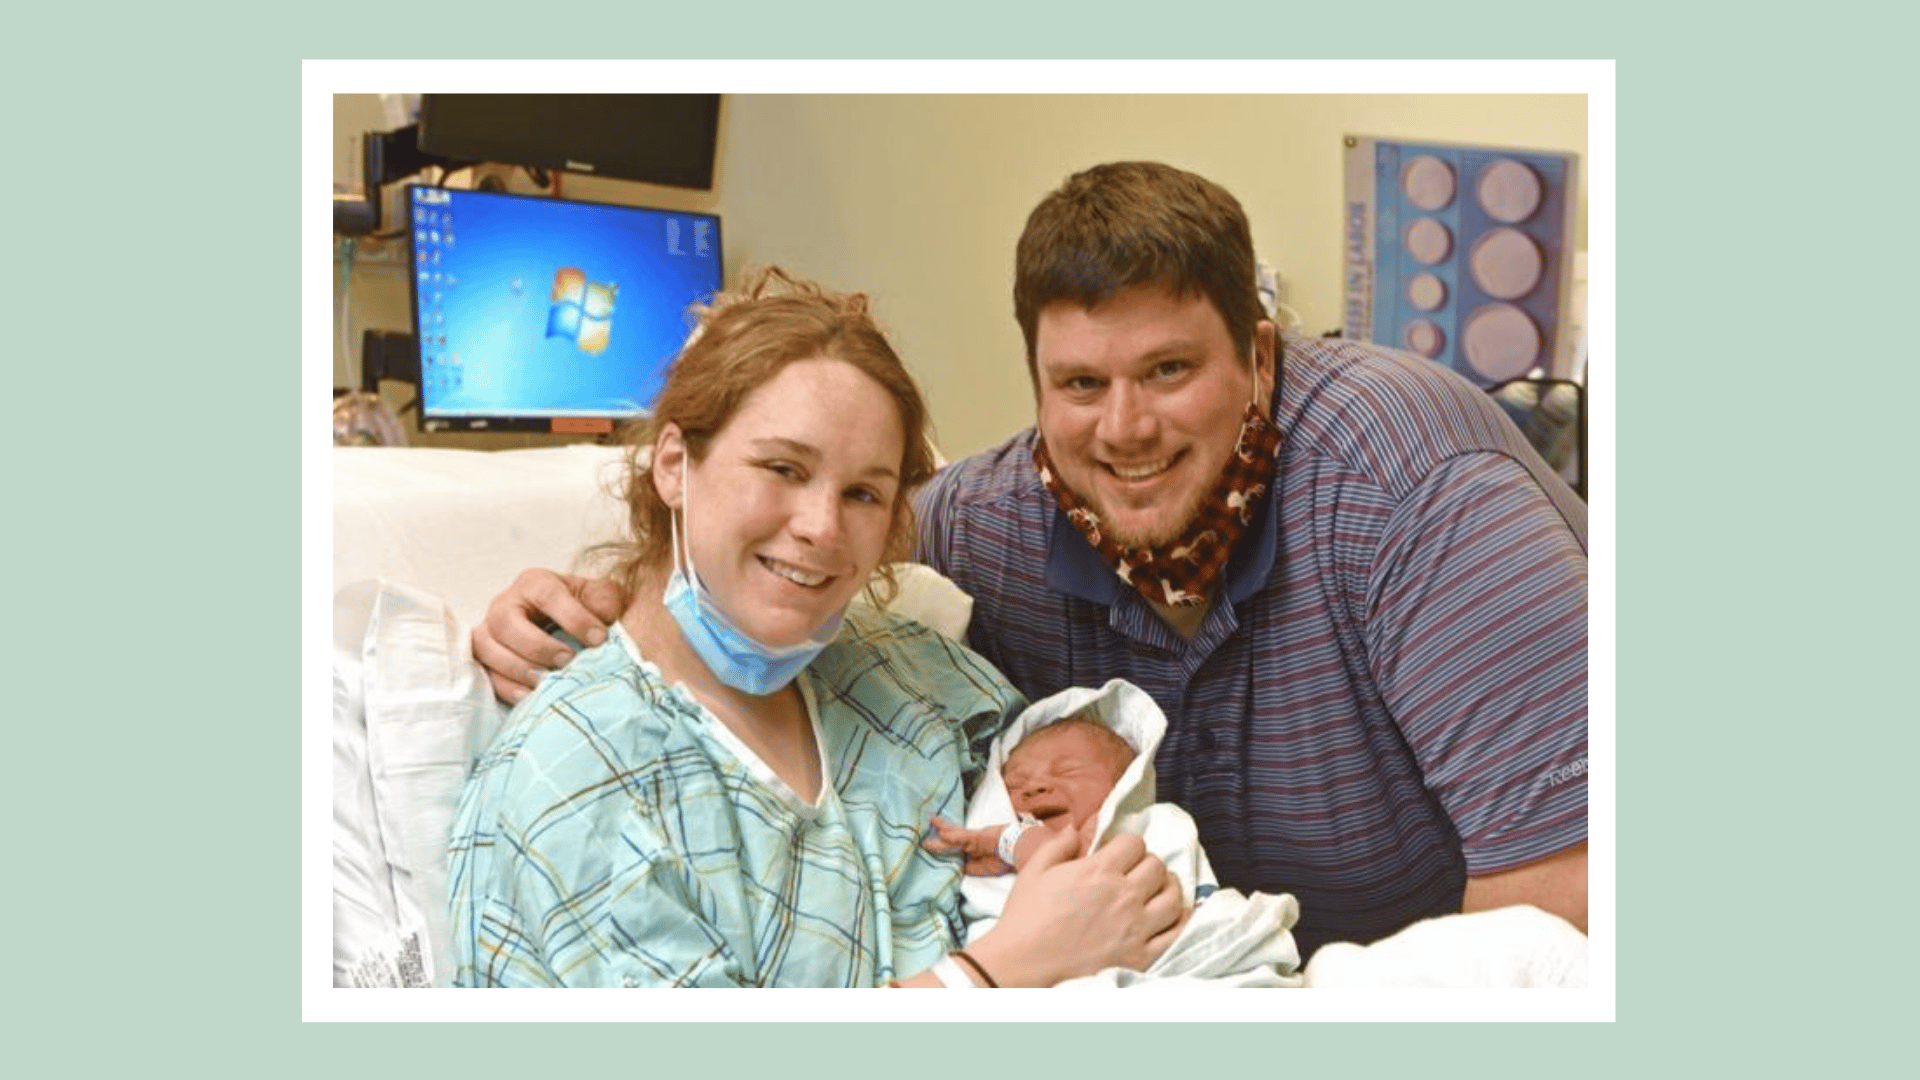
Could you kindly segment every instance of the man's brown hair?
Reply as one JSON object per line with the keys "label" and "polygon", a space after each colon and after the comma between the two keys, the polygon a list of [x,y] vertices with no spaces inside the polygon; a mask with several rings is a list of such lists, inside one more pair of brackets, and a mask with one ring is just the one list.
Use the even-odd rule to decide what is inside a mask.
{"label": "man's brown hair", "polygon": [[1220,313],[1236,349],[1250,352],[1257,324],[1266,316],[1259,297],[1251,229],[1242,207],[1230,192],[1203,177],[1158,162],[1124,162],[1099,165],[1074,175],[1033,209],[1016,249],[1015,313],[1024,337],[1029,371],[1038,389],[1036,346],[1038,317],[1047,306],[1060,301],[1091,309],[1131,286],[1158,285],[1179,298],[1203,297]]}

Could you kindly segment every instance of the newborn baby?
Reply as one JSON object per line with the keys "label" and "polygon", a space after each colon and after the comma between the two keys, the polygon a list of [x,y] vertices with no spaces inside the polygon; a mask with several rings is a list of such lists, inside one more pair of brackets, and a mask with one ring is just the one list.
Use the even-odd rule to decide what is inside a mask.
{"label": "newborn baby", "polygon": [[933,823],[939,838],[926,844],[932,851],[964,854],[967,875],[1007,874],[1024,865],[1050,831],[1073,830],[1079,833],[1079,856],[1090,851],[1100,809],[1136,755],[1131,744],[1084,710],[1030,732],[1010,751],[1000,774],[1018,820],[971,830],[936,818]]}
{"label": "newborn baby", "polygon": [[[1082,855],[1116,832],[1134,832],[1179,880],[1194,913],[1171,948],[1144,973],[1115,969],[1062,985],[1141,986],[1207,985],[1302,986],[1298,953],[1290,933],[1299,909],[1291,894],[1242,893],[1217,887],[1191,817],[1174,805],[1155,802],[1152,756],[1165,732],[1165,716],[1143,691],[1120,679],[1097,689],[1074,688],[1038,701],[1018,716],[992,745],[987,776],[969,802],[965,827],[936,818],[929,850],[965,856],[963,907],[969,940],[985,932],[1003,908],[1016,871],[1055,830],[1075,830]],[[1530,906],[1428,919],[1369,947],[1337,942],[1321,948],[1304,973],[1306,985],[1320,987],[1513,986],[1585,986],[1587,938],[1564,921]]]}
{"label": "newborn baby", "polygon": [[936,818],[926,846],[931,851],[964,856],[963,903],[969,941],[985,933],[1002,911],[1018,868],[1057,830],[1074,830],[1083,854],[1121,831],[1137,835],[1176,877],[1193,912],[1174,944],[1145,972],[1114,969],[1061,985],[1125,986],[1194,984],[1297,987],[1299,957],[1290,929],[1298,917],[1298,904],[1290,894],[1242,894],[1217,887],[1191,817],[1173,804],[1155,802],[1153,755],[1165,733],[1165,716],[1144,691],[1120,679],[1098,688],[1073,688],[1040,700],[1022,712],[992,744],[985,778],[970,800],[964,827]]}

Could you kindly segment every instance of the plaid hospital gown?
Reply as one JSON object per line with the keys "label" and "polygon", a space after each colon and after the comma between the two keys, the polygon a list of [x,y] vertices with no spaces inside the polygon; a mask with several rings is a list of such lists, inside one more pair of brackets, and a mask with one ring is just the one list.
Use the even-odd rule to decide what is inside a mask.
{"label": "plaid hospital gown", "polygon": [[622,630],[545,681],[515,712],[477,767],[461,799],[452,839],[450,879],[457,986],[870,986],[923,971],[959,938],[958,864],[920,850],[931,816],[963,817],[962,772],[970,789],[984,765],[986,743],[1024,703],[997,671],[966,649],[909,620],[857,612],[800,680],[818,727],[828,778],[816,805],[806,805],[680,686],[668,686]]}

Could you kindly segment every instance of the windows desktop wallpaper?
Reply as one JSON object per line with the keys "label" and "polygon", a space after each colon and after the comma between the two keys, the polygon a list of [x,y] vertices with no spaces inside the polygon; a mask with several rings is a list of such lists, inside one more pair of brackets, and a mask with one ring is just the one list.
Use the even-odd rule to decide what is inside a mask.
{"label": "windows desktop wallpaper", "polygon": [[421,362],[421,412],[428,417],[503,417],[632,416],[649,408],[661,389],[664,373],[692,330],[688,306],[708,299],[722,283],[719,219],[711,215],[419,186],[410,191],[413,312]]}

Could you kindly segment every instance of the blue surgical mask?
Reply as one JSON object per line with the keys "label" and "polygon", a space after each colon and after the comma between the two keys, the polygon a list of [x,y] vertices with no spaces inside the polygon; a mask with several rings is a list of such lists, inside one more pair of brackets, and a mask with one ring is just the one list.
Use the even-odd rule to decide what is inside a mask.
{"label": "blue surgical mask", "polygon": [[[704,589],[692,564],[690,538],[686,542],[683,561],[683,512],[672,512],[673,569],[663,594],[664,605],[699,658],[721,683],[745,693],[764,697],[785,687],[834,639],[844,618],[844,607],[803,643],[783,648],[766,646],[739,629]],[[690,486],[686,460],[683,455],[682,500],[690,515]]]}

